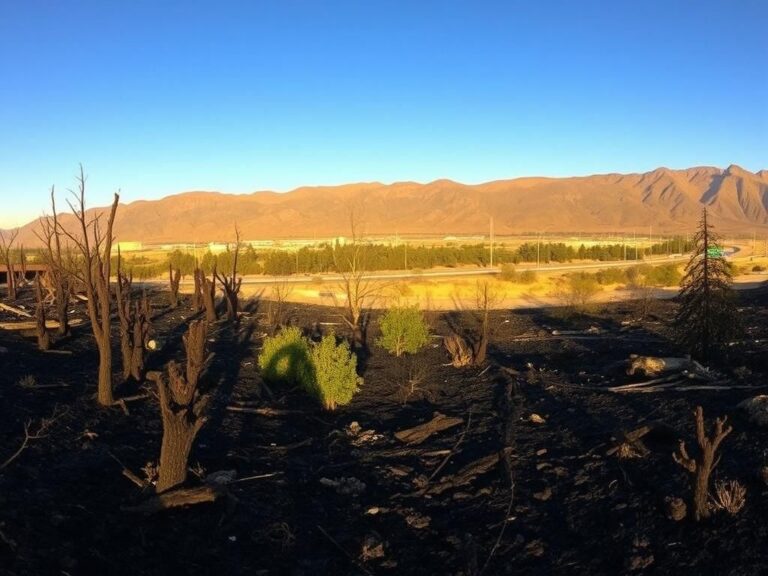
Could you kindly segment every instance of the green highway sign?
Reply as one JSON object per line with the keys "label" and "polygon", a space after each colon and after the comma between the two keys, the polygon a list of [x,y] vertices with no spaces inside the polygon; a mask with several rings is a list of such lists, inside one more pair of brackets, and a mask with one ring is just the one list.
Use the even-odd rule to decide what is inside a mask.
{"label": "green highway sign", "polygon": [[707,255],[708,257],[717,258],[722,258],[724,255],[724,251],[722,248],[716,247],[712,247],[707,249]]}

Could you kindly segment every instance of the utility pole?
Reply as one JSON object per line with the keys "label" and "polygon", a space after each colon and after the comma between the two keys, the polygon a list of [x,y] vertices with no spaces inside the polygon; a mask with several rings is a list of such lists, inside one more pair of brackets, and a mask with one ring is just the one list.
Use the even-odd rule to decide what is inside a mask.
{"label": "utility pole", "polygon": [[537,269],[539,268],[540,264],[540,245],[541,239],[540,237],[541,233],[537,231]]}
{"label": "utility pole", "polygon": [[490,267],[493,268],[493,261],[494,251],[493,253],[494,247],[494,240],[493,221],[493,217],[490,217],[490,224],[489,222],[490,230]]}

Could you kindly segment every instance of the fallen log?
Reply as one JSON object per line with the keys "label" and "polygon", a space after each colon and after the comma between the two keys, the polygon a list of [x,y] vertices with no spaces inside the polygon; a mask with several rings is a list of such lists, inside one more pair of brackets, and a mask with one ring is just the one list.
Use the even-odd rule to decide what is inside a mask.
{"label": "fallen log", "polygon": [[767,386],[739,385],[728,384],[729,380],[716,381],[709,384],[690,384],[690,380],[686,379],[671,382],[654,386],[647,386],[638,388],[624,389],[621,387],[607,388],[608,391],[619,393],[649,393],[670,391],[671,392],[704,391],[717,391],[747,389],[760,389]]}
{"label": "fallen log", "polygon": [[[21,331],[27,330],[32,331],[36,330],[38,324],[34,321],[20,321],[16,322],[0,322],[0,329],[6,330]],[[51,329],[57,329],[60,325],[58,321],[54,320],[46,320],[46,328]],[[82,324],[82,319],[73,319],[69,321],[69,326],[76,326]]]}
{"label": "fallen log", "polygon": [[462,424],[465,419],[457,417],[449,417],[441,413],[436,412],[430,421],[414,427],[396,432],[394,435],[400,441],[406,444],[413,445],[418,445],[434,434]]}
{"label": "fallen log", "polygon": [[650,452],[641,440],[650,434],[658,435],[663,434],[671,438],[677,436],[677,432],[670,426],[662,422],[652,422],[627,432],[622,432],[614,436],[619,439],[616,444],[606,452],[606,456],[611,456],[623,450],[628,446],[632,447],[639,455],[644,456]]}
{"label": "fallen log", "polygon": [[0,309],[5,310],[14,314],[24,317],[28,318],[32,318],[32,314],[31,314],[24,310],[4,303],[0,303]]}
{"label": "fallen log", "polygon": [[438,495],[450,489],[465,486],[481,475],[491,470],[497,465],[500,460],[500,454],[497,452],[479,459],[467,465],[454,475],[445,477],[440,483],[432,486],[427,489],[427,493]]}
{"label": "fallen log", "polygon": [[270,417],[277,417],[301,414],[306,413],[300,410],[280,409],[276,409],[267,407],[257,408],[233,405],[229,405],[225,408],[229,411],[253,414]]}
{"label": "fallen log", "polygon": [[136,506],[125,506],[120,509],[126,512],[135,512],[149,514],[155,513],[167,509],[214,501],[225,493],[225,490],[220,486],[203,485],[198,487],[177,489],[161,493]]}

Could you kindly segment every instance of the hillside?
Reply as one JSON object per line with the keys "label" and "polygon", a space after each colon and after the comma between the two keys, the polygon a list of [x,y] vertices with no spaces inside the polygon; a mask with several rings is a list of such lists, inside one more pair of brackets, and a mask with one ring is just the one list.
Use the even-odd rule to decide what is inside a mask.
{"label": "hillside", "polygon": [[[119,240],[137,240],[145,243],[231,241],[236,221],[245,239],[302,237],[350,235],[350,209],[354,211],[360,234],[465,234],[486,232],[492,215],[496,234],[515,234],[527,232],[619,232],[646,231],[650,225],[655,233],[692,231],[704,205],[709,208],[715,224],[721,232],[743,232],[754,229],[768,229],[768,170],[752,173],[732,164],[725,170],[713,167],[697,167],[683,170],[657,169],[651,172],[634,174],[610,174],[568,178],[523,178],[467,185],[449,180],[439,180],[425,184],[411,182],[350,184],[338,186],[303,187],[287,193],[259,192],[243,195],[231,195],[212,192],[188,192],[153,201],[140,201],[120,206],[115,231]],[[24,227],[19,239],[28,245],[36,244],[34,221]],[[70,215],[64,219],[64,226],[72,224]]]}

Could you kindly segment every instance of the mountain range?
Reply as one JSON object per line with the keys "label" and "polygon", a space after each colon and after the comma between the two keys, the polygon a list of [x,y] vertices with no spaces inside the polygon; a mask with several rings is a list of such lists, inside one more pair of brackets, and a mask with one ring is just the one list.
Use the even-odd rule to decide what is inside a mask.
{"label": "mountain range", "polygon": [[[564,233],[644,232],[651,227],[654,233],[686,233],[694,230],[705,206],[719,232],[736,233],[768,230],[768,169],[752,173],[733,164],[727,168],[699,167],[677,170],[661,168],[646,173],[610,174],[563,178],[529,177],[469,185],[445,179],[431,182],[361,183],[333,186],[302,187],[286,193],[264,191],[238,195],[213,192],[186,192],[151,201],[138,201],[119,206],[114,233],[119,240],[155,243],[233,241],[235,223],[245,240],[349,236],[353,220],[360,235],[426,234],[439,236],[461,234],[487,234],[491,217],[496,235],[543,232]],[[18,239],[26,245],[37,244],[34,230],[39,224],[35,221],[24,226]],[[74,224],[72,215],[65,215],[61,221],[66,228]]]}

